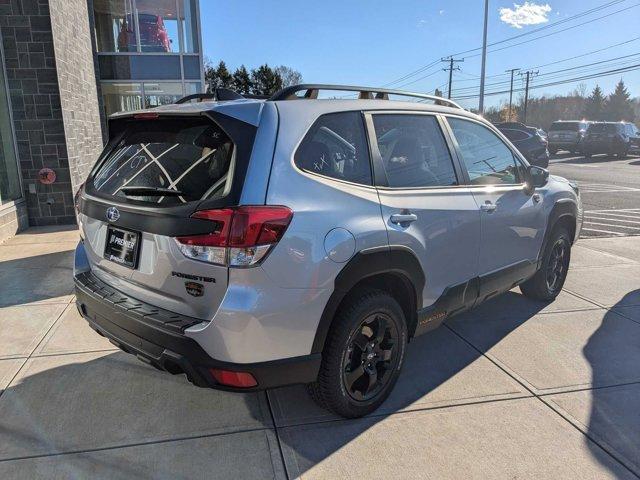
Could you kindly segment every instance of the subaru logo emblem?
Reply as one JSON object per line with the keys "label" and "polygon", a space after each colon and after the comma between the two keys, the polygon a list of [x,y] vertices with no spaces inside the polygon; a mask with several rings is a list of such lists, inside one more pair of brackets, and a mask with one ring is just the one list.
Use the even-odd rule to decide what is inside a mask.
{"label": "subaru logo emblem", "polygon": [[120,217],[120,213],[117,208],[112,206],[113,207],[109,207],[106,211],[106,217],[108,221],[112,222],[116,222]]}

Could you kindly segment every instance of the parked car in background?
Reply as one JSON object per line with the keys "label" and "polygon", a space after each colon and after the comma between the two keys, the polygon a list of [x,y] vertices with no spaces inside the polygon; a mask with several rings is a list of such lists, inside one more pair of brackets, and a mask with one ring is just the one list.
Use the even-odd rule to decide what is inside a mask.
{"label": "parked car in background", "polygon": [[594,122],[589,125],[582,147],[583,154],[587,157],[597,154],[602,154],[615,155],[620,158],[624,158],[633,150],[638,148],[638,141],[637,128],[632,124],[625,122]]}
{"label": "parked car in background", "polygon": [[590,122],[582,120],[583,121],[557,121],[553,123],[549,129],[548,142],[549,153],[554,154],[561,150],[565,150],[574,153],[581,153],[581,145]]}
{"label": "parked car in background", "polygon": [[496,126],[514,145],[523,154],[530,164],[542,167],[547,169],[549,162],[549,153],[546,135],[544,131],[535,127],[530,127],[518,122],[506,122],[496,124]]}
{"label": "parked car in background", "polygon": [[632,123],[628,123],[626,126],[630,140],[630,144],[629,153],[640,154],[640,130],[636,125]]}

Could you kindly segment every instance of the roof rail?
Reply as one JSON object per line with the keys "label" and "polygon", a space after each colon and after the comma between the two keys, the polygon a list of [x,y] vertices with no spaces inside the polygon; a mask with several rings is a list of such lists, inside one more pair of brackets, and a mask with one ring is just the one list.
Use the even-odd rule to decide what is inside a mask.
{"label": "roof rail", "polygon": [[208,100],[223,101],[245,99],[267,99],[267,96],[248,94],[240,94],[228,88],[215,88],[212,92],[206,93],[200,93],[188,95],[177,100],[174,104],[180,104],[187,103],[193,100],[200,102]]}
{"label": "roof rail", "polygon": [[[463,109],[460,105],[452,100],[436,96],[399,90],[369,87],[323,84],[301,84],[284,88],[269,98],[269,101],[304,99],[317,99],[320,90],[355,92],[359,92],[358,99],[376,99],[389,100],[389,95],[393,95],[417,98],[425,100],[430,100],[437,104]],[[302,91],[306,92],[301,96],[296,94]]]}

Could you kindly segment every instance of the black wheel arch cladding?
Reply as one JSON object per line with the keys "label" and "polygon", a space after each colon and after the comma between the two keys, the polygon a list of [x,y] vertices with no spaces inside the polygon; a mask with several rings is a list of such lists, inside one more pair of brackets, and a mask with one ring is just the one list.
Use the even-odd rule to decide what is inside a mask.
{"label": "black wheel arch cladding", "polygon": [[325,341],[336,313],[342,302],[357,285],[369,279],[391,275],[400,281],[403,289],[409,292],[412,299],[412,305],[402,307],[406,315],[409,314],[407,319],[409,335],[411,336],[415,327],[417,316],[417,312],[422,306],[422,292],[426,281],[424,273],[417,257],[409,248],[402,246],[386,246],[362,250],[353,256],[336,277],[333,292],[326,305],[322,315],[317,329],[312,348],[312,353],[322,353]]}

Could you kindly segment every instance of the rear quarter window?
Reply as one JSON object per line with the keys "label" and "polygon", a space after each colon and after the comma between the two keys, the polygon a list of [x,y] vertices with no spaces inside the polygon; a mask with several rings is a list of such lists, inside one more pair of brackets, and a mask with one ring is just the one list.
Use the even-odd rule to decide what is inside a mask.
{"label": "rear quarter window", "polygon": [[294,160],[297,167],[304,171],[336,179],[364,185],[372,185],[371,167],[363,120],[360,112],[341,112],[323,115],[317,120],[306,135],[295,153]]}
{"label": "rear quarter window", "polygon": [[[234,144],[224,131],[212,121],[203,119],[155,119],[130,121],[116,140],[113,147],[96,170],[93,179],[94,189],[103,194],[166,206],[222,197],[227,193],[231,182],[231,171],[234,157]],[[139,194],[126,193],[134,191],[136,186],[145,189],[165,189],[173,192],[165,195],[159,193]]]}

